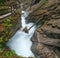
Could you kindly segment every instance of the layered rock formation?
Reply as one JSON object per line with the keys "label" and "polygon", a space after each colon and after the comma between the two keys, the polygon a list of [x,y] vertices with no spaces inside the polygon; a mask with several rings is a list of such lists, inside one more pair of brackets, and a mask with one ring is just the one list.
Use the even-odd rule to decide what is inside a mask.
{"label": "layered rock formation", "polygon": [[41,17],[43,20],[43,24],[40,26],[41,23],[38,23],[38,27],[39,26],[36,31],[31,40],[33,43],[31,49],[32,47],[32,52],[35,54],[36,58],[60,58],[60,1],[58,0],[48,0],[48,2],[44,5],[43,10],[48,10],[43,12],[42,12],[43,14],[41,14],[41,13],[40,11],[41,11],[42,10],[40,10],[35,13],[37,14],[40,12],[40,13],[41,15],[42,16],[44,17]]}

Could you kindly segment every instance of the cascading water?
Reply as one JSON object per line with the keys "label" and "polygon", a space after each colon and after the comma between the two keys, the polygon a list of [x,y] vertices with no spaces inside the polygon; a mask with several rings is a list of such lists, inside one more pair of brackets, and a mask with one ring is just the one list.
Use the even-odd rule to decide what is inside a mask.
{"label": "cascading water", "polygon": [[26,26],[28,30],[33,24],[34,23],[30,23],[26,24],[25,18],[28,16],[28,12],[26,11],[22,11],[21,20],[22,28],[16,32],[16,34],[8,41],[7,46],[9,46],[10,49],[15,51],[17,55],[24,56],[22,57],[27,57],[32,56],[33,57],[34,56],[31,50],[31,48],[32,42],[30,40],[33,35],[36,28],[36,26],[33,26],[29,31],[29,33],[26,33],[22,31]]}

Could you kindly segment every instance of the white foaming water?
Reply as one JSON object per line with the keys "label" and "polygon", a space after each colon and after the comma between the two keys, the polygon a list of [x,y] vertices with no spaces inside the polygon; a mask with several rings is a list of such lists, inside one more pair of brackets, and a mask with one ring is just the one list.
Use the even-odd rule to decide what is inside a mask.
{"label": "white foaming water", "polygon": [[19,55],[25,57],[34,56],[31,50],[31,48],[32,42],[30,40],[33,35],[36,28],[36,26],[32,27],[29,31],[29,33],[26,33],[22,31],[24,27],[27,27],[28,30],[29,28],[30,27],[34,24],[32,23],[26,24],[25,19],[28,15],[28,12],[24,11],[22,11],[23,14],[21,16],[21,20],[22,18],[21,22],[22,26],[21,30],[18,30],[14,36],[8,41],[7,46],[9,46],[10,49],[15,51],[17,55]]}

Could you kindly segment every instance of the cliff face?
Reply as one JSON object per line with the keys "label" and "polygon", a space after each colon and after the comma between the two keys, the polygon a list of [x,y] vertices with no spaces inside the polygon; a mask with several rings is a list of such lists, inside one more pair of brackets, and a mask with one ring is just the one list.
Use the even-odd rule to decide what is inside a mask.
{"label": "cliff face", "polygon": [[[54,58],[58,57],[59,58],[60,56],[60,28],[59,30],[60,26],[59,27],[60,24],[60,19],[55,20],[53,22],[53,20],[48,22],[47,24],[43,24],[45,25],[40,28],[38,28],[38,29],[35,33],[32,39],[33,45],[32,46],[32,50],[37,58],[41,57],[42,58],[42,57],[45,58]],[[54,24],[54,22],[55,22],[55,23]],[[56,25],[55,26],[55,24],[56,24]]]}
{"label": "cliff face", "polygon": [[[43,18],[45,20],[43,24],[41,27],[38,27],[38,29],[36,31],[31,40],[33,43],[31,48],[33,53],[35,54],[36,58],[60,58],[60,14],[59,14],[60,13],[60,1],[59,0],[49,0],[48,3],[44,6],[44,9],[45,7],[47,8],[44,10],[49,9],[48,7],[54,5],[54,6],[50,8],[50,11],[47,11],[45,14],[43,14]],[[38,10],[37,13],[39,13]],[[40,23],[38,25],[40,25]],[[55,6],[56,6],[56,7]],[[55,8],[54,7],[55,7]],[[52,10],[51,9],[52,9]],[[41,13],[41,12],[40,13]]]}

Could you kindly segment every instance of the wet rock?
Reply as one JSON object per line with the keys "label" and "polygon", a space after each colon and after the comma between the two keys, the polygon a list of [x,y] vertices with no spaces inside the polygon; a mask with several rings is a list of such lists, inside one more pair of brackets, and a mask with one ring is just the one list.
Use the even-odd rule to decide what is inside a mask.
{"label": "wet rock", "polygon": [[[58,5],[57,8],[54,8],[54,11],[52,10],[51,9],[53,9],[53,7],[55,7],[55,4],[58,3],[59,0],[49,0],[48,3],[46,5],[45,4],[43,8],[45,7],[46,9],[48,9],[48,7],[54,4],[54,6],[50,9],[51,11],[50,12],[47,11],[48,13],[44,13],[51,16],[50,17],[47,17],[47,20],[46,21],[44,21],[44,24],[36,30],[35,34],[33,36],[31,40],[33,44],[32,44],[31,50],[32,49],[32,52],[35,54],[36,58],[60,58],[59,54],[60,55],[60,18],[59,17],[60,17],[60,15],[58,16],[59,12],[56,12],[55,10],[57,9],[57,11],[59,11],[60,8],[59,8],[60,6],[57,4]],[[44,17],[43,13],[42,16],[44,17],[45,20],[46,18]],[[51,18],[48,20],[48,18]],[[53,13],[52,15],[51,13]],[[53,19],[52,17],[54,17]],[[55,11],[55,12],[54,11]]]}

